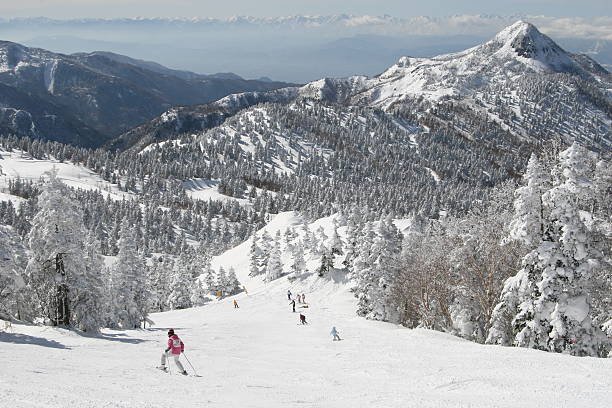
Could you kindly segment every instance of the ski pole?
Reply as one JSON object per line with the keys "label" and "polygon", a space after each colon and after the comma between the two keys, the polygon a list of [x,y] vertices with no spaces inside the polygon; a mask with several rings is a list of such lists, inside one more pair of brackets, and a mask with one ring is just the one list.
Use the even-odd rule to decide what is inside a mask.
{"label": "ski pole", "polygon": [[195,375],[198,376],[197,372],[189,360],[184,352],[183,351],[183,355],[184,355],[186,360],[189,364],[193,370]]}

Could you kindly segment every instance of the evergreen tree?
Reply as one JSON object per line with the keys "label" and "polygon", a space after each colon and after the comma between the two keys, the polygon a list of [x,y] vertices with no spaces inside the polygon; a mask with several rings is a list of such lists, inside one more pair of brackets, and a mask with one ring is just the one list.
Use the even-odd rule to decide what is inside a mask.
{"label": "evergreen tree", "polygon": [[261,236],[261,238],[259,241],[259,245],[261,250],[260,265],[260,270],[264,273],[266,273],[269,260],[272,251],[275,244],[272,238],[268,232],[264,231]]}
{"label": "evergreen tree", "polygon": [[195,279],[191,285],[190,302],[192,306],[201,306],[207,303],[208,299],[207,294],[208,296],[207,289],[200,279]]}
{"label": "evergreen tree", "polygon": [[257,236],[253,234],[250,250],[249,256],[250,260],[250,271],[249,276],[256,276],[262,273],[261,265],[263,256],[263,253],[257,243]]}
{"label": "evergreen tree", "polygon": [[[603,355],[605,348],[604,335],[592,321],[591,303],[593,262],[592,244],[589,230],[582,220],[584,215],[580,213],[577,197],[588,200],[591,189],[588,172],[589,157],[587,152],[576,143],[560,154],[560,165],[556,173],[556,184],[541,196],[546,216],[540,243],[523,259],[523,267],[516,276],[507,281],[502,294],[502,298],[493,315],[493,327],[488,342],[507,344],[511,340],[514,345],[577,355]],[[510,317],[512,326],[511,332],[502,322]],[[527,217],[524,211],[517,216]]]}
{"label": "evergreen tree", "polygon": [[117,261],[113,268],[112,275],[112,294],[114,302],[114,320],[121,328],[137,328],[146,320],[148,313],[148,301],[150,294],[147,284],[145,264],[138,252],[134,227],[126,216],[122,221],[119,235],[120,237],[117,243],[118,249]]}
{"label": "evergreen tree", "polygon": [[228,291],[227,293],[228,280],[227,275],[225,269],[222,267],[220,267],[217,273],[216,282],[216,291],[220,293],[222,298],[229,295]]}
{"label": "evergreen tree", "polygon": [[329,239],[329,245],[331,252],[332,255],[342,255],[343,253],[343,243],[338,234],[338,227],[335,222],[332,231],[332,233]]}
{"label": "evergreen tree", "polygon": [[184,256],[179,256],[174,268],[170,282],[169,293],[167,302],[170,309],[184,309],[192,306],[191,300],[192,290],[192,286],[194,279],[191,271],[192,267],[190,263],[190,257]]}
{"label": "evergreen tree", "polygon": [[205,270],[201,279],[208,294],[215,294],[217,288],[216,287],[215,278],[213,270],[210,267],[209,269]]}
{"label": "evergreen tree", "polygon": [[304,258],[304,248],[302,242],[299,242],[295,245],[294,245],[292,253],[293,261],[291,265],[291,269],[295,277],[301,276],[306,270],[306,264]]}
{"label": "evergreen tree", "polygon": [[323,277],[328,275],[329,271],[333,269],[333,256],[331,252],[331,251],[324,247],[323,252],[321,258],[321,262],[319,267],[318,270],[318,275],[319,277]]}
{"label": "evergreen tree", "polygon": [[275,240],[272,247],[266,267],[265,272],[265,281],[268,282],[272,281],[281,277],[283,272],[283,267],[281,259],[280,244],[279,240]]}
{"label": "evergreen tree", "polygon": [[546,337],[546,346],[542,343],[537,345],[552,351],[582,356],[598,356],[605,340],[603,333],[592,322],[591,299],[591,280],[594,262],[590,234],[579,213],[578,199],[588,199],[592,186],[588,174],[589,157],[587,151],[575,142],[571,147],[560,154],[560,183],[543,195],[543,200],[550,209],[551,233],[554,239],[553,244],[540,247],[538,252],[547,263],[542,264],[542,280],[537,284],[541,295],[535,302],[535,319],[540,318],[541,323],[536,326],[536,337],[542,341]]}
{"label": "evergreen tree", "polygon": [[546,179],[543,169],[534,153],[532,155],[527,166],[523,179],[525,185],[517,189],[515,193],[516,198],[515,203],[515,215],[510,224],[510,237],[521,242],[528,248],[534,248],[540,241],[543,234],[544,224],[544,215],[543,210],[542,195],[546,187]]}
{"label": "evergreen tree", "polygon": [[[359,256],[356,262],[357,286],[355,291],[358,298],[358,314],[375,320],[398,321],[398,313],[393,306],[391,297],[393,277],[398,265],[397,259],[401,249],[401,238],[390,216],[380,221],[375,234],[372,234],[371,225],[366,229],[368,238],[364,240],[371,243],[368,249],[363,248],[364,253]],[[376,235],[371,241],[372,235]]]}
{"label": "evergreen tree", "polygon": [[93,232],[87,233],[87,239],[85,245],[85,257],[83,260],[85,264],[86,272],[78,283],[75,288],[75,299],[73,310],[73,320],[77,322],[76,327],[84,331],[95,332],[104,325],[106,316],[102,313],[104,307],[103,305],[109,301],[104,297],[103,284],[103,274],[104,264],[98,252],[99,244],[95,238]]}
{"label": "evergreen tree", "polygon": [[53,325],[70,325],[84,330],[93,331],[97,330],[102,319],[100,308],[95,308],[95,301],[92,296],[99,297],[100,284],[97,287],[97,275],[101,272],[93,268],[85,249],[85,241],[86,235],[83,223],[83,213],[72,200],[70,189],[56,177],[56,172],[51,172],[49,180],[44,186],[38,200],[40,208],[33,220],[28,239],[31,255],[26,272],[26,279],[28,286],[33,292],[38,302],[40,316],[44,316]]}
{"label": "evergreen tree", "polygon": [[226,291],[229,295],[233,295],[238,293],[242,290],[241,285],[236,275],[235,269],[232,267],[230,267],[229,271],[227,276]]}
{"label": "evergreen tree", "polygon": [[172,258],[168,256],[156,258],[152,259],[152,264],[148,269],[148,284],[151,291],[150,308],[154,311],[164,311],[168,310],[168,305],[167,303],[170,292],[170,282],[174,265]]}
{"label": "evergreen tree", "polygon": [[28,316],[32,312],[26,308],[26,303],[22,296],[27,294],[25,292],[24,272],[27,264],[27,259],[25,249],[19,237],[11,227],[4,226],[0,226],[0,317],[9,321],[13,316],[22,319],[32,320]]}

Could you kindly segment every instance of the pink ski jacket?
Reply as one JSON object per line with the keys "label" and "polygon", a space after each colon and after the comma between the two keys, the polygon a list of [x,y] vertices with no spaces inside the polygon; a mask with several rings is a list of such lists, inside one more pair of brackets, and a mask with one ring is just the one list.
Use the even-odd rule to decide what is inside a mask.
{"label": "pink ski jacket", "polygon": [[172,355],[177,355],[182,354],[180,353],[184,351],[184,344],[179,337],[175,334],[168,339],[168,350],[170,350]]}

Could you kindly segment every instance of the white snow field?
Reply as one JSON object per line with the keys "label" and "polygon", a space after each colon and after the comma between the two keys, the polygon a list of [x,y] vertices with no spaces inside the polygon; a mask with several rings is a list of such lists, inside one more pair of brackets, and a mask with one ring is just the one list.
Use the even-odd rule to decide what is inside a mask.
{"label": "white snow field", "polygon": [[[0,367],[0,407],[11,407],[307,407],[609,407],[612,400],[612,359],[579,358],[524,349],[480,345],[442,333],[420,329],[412,330],[355,316],[355,300],[349,292],[340,273],[330,281],[311,276],[303,281],[290,283],[284,278],[237,296],[240,308],[234,310],[231,298],[198,308],[151,315],[156,324],[152,329],[119,331],[105,330],[100,336],[88,337],[58,328],[15,325],[0,335],[2,363]],[[172,326],[186,344],[186,355],[202,377],[178,375],[172,363],[170,375],[155,369],[166,341],[166,330]],[[309,326],[298,325],[298,313],[291,313],[286,294],[288,287],[295,293],[304,292],[309,306],[306,312]],[[343,340],[335,343],[328,333],[335,324]],[[182,358],[187,370],[194,373],[188,363]]]}
{"label": "white snow field", "polygon": [[119,200],[130,195],[118,189],[117,185],[109,183],[103,179],[93,171],[82,166],[76,165],[67,161],[63,162],[53,159],[34,159],[28,154],[16,149],[10,152],[5,150],[0,150],[0,190],[3,195],[0,195],[0,199],[4,201],[11,200],[15,203],[23,200],[19,197],[6,194],[8,183],[10,179],[14,180],[18,178],[24,181],[32,181],[36,183],[47,173],[54,169],[58,172],[57,177],[69,186],[77,189],[90,190],[99,190],[105,197],[109,196],[111,199]]}

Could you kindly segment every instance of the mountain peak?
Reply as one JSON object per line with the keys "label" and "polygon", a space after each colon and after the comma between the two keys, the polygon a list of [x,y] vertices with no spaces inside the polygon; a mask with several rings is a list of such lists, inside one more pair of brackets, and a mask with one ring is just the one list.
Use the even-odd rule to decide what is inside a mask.
{"label": "mountain peak", "polygon": [[513,40],[518,37],[530,36],[534,36],[542,35],[536,27],[532,24],[523,20],[519,20],[501,31],[495,36],[496,41],[505,43]]}
{"label": "mountain peak", "polygon": [[551,56],[565,56],[566,52],[547,36],[543,34],[532,24],[525,21],[520,20],[509,26],[497,34],[493,41],[501,44],[505,47],[511,48],[521,57],[541,60],[550,59]]}

